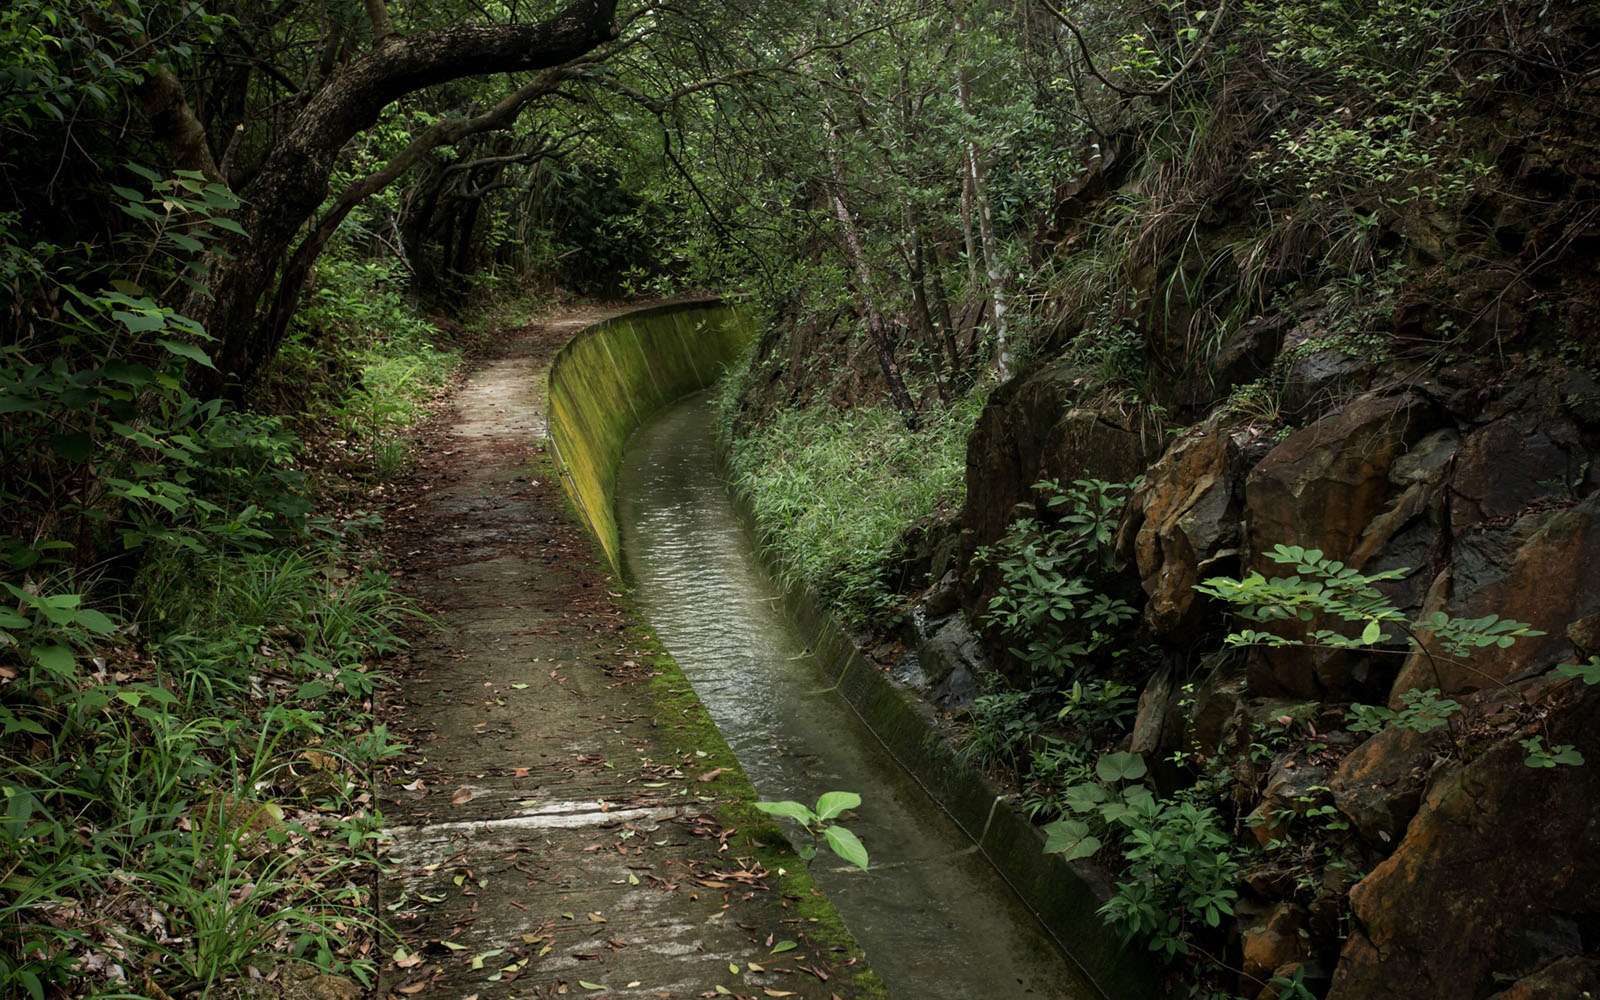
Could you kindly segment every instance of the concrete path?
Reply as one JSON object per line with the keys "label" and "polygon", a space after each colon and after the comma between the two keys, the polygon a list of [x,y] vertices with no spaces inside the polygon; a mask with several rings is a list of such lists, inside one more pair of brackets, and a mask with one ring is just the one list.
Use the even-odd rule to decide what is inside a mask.
{"label": "concrete path", "polygon": [[422,458],[389,510],[387,538],[406,588],[437,620],[437,628],[419,636],[383,712],[394,735],[412,747],[379,782],[393,868],[380,893],[383,915],[400,933],[383,958],[380,994],[395,997],[858,997],[878,990],[792,854],[746,807],[750,787],[673,664],[656,653],[570,514],[544,450],[543,398],[547,364],[566,339],[605,311],[567,312],[508,334],[425,435]]}

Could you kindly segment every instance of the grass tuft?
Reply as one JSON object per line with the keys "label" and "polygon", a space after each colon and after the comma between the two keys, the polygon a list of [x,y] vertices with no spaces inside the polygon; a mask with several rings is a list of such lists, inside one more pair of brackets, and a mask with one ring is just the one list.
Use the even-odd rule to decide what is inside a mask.
{"label": "grass tuft", "polygon": [[884,620],[893,610],[892,568],[907,529],[933,515],[958,508],[964,498],[966,441],[982,407],[982,396],[974,393],[947,411],[924,414],[922,429],[911,432],[897,413],[887,407],[860,407],[846,412],[824,406],[787,410],[748,435],[731,441],[729,463],[735,486],[750,502],[759,532],[775,554],[785,583],[800,583],[855,628]]}

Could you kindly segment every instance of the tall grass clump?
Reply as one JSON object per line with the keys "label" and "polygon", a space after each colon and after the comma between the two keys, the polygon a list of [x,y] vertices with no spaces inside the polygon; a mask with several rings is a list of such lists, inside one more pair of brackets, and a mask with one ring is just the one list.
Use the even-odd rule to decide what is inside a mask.
{"label": "tall grass clump", "polygon": [[947,410],[923,414],[920,429],[912,431],[890,406],[873,406],[843,410],[821,405],[783,411],[748,435],[730,441],[729,462],[734,485],[750,502],[759,534],[772,549],[785,580],[806,586],[853,627],[862,627],[884,619],[894,606],[894,590],[891,569],[907,529],[939,512],[954,509],[963,501],[966,442],[982,405],[976,394]]}
{"label": "tall grass clump", "polygon": [[21,590],[23,608],[53,609],[37,623],[0,609],[0,639],[33,646],[33,659],[0,668],[8,682],[0,706],[0,865],[10,891],[0,901],[0,985],[11,995],[109,991],[131,996],[205,995],[225,982],[284,960],[301,960],[370,985],[376,967],[366,950],[377,930],[371,895],[381,818],[369,806],[369,770],[397,750],[373,719],[371,699],[381,676],[377,660],[403,645],[397,630],[416,613],[381,573],[351,564],[349,550],[335,541],[284,538],[277,544],[235,549],[158,548],[121,597],[104,602],[114,613],[89,612],[78,598],[93,582],[65,577]]}

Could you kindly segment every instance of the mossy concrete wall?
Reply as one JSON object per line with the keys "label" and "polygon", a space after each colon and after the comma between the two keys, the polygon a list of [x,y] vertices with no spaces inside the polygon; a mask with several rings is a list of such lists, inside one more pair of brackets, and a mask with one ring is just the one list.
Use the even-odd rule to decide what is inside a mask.
{"label": "mossy concrete wall", "polygon": [[747,313],[713,299],[641,309],[591,326],[574,337],[557,355],[549,374],[548,426],[567,494],[586,521],[614,569],[621,573],[620,540],[615,514],[615,482],[627,440],[644,420],[672,402],[709,387],[753,342],[759,327]]}

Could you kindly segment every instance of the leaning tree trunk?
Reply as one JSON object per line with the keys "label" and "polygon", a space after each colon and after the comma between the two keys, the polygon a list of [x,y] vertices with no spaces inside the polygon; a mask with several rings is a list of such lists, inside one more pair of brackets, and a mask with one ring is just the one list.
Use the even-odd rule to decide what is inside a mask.
{"label": "leaning tree trunk", "polygon": [[[302,229],[327,197],[329,180],[340,152],[352,137],[374,124],[385,107],[402,96],[431,85],[462,77],[551,68],[573,60],[613,37],[614,0],[576,0],[559,13],[539,24],[464,25],[408,37],[384,33],[373,49],[337,71],[296,116],[283,138],[268,152],[254,178],[239,193],[245,204],[238,220],[249,236],[231,241],[211,256],[207,293],[195,295],[186,308],[220,343],[215,351],[216,373],[202,373],[201,389],[240,395],[276,350],[286,318],[282,297],[269,318],[261,316],[261,300],[272,288]],[[180,153],[195,154],[190,115],[177,132]],[[295,265],[308,270],[310,261],[302,258]]]}
{"label": "leaning tree trunk", "polygon": [[875,279],[853,215],[845,199],[846,181],[838,132],[831,121],[827,123],[828,137],[828,153],[832,174],[830,195],[848,258],[856,274],[856,280],[870,340],[874,347],[890,394],[908,427],[915,429],[918,425],[916,407],[895,360],[893,346],[883,314],[877,303]]}

